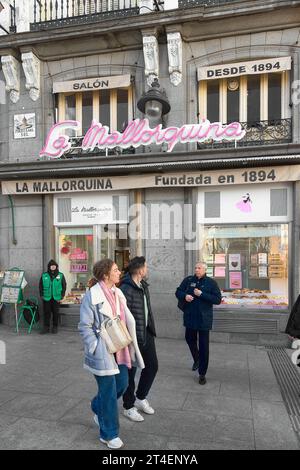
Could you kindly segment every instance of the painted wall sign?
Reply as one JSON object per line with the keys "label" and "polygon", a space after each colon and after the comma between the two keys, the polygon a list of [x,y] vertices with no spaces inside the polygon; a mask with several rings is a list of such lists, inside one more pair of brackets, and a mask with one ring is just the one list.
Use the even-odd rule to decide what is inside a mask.
{"label": "painted wall sign", "polygon": [[131,78],[130,74],[126,74],[128,75],[96,77],[92,78],[87,78],[83,80],[77,80],[61,82],[54,82],[53,87],[53,93],[72,92],[82,92],[92,90],[110,89],[124,87],[129,87],[131,83]]}
{"label": "painted wall sign", "polygon": [[[161,124],[152,129],[150,128],[148,119],[137,119],[130,122],[125,130],[121,133],[117,131],[110,132],[108,127],[94,121],[84,137],[81,148],[84,150],[105,149],[111,149],[117,147],[124,149],[132,147],[147,146],[151,144],[155,144],[159,145],[165,143],[168,147],[168,152],[171,152],[177,143],[202,142],[209,140],[218,141],[235,141],[240,140],[244,137],[245,132],[242,128],[240,123],[234,122],[224,126],[219,122],[211,123],[206,119],[202,119],[199,124],[184,125],[180,128],[176,127],[171,127],[163,129]],[[71,148],[70,137],[62,132],[68,129],[75,130],[80,130],[80,122],[69,120],[57,123],[51,128],[46,140],[45,146],[40,153],[40,157],[59,158],[67,151]]]}
{"label": "painted wall sign", "polygon": [[208,67],[201,67],[197,69],[198,76],[198,80],[209,80],[222,78],[235,77],[245,75],[261,74],[291,70],[291,57],[282,57],[278,58],[267,59],[250,61],[228,64],[216,65]]}
{"label": "painted wall sign", "polygon": [[[97,192],[159,187],[202,187],[244,185],[261,184],[281,182],[296,181],[300,180],[300,165],[293,165],[291,166],[265,167],[245,169],[217,170],[212,171],[156,174],[149,174],[139,175],[139,177],[131,176],[96,177],[56,179],[48,180],[44,179],[12,181],[1,181],[2,195],[56,194],[92,192]],[[236,201],[241,198],[240,189],[230,210],[232,211],[235,207]]]}

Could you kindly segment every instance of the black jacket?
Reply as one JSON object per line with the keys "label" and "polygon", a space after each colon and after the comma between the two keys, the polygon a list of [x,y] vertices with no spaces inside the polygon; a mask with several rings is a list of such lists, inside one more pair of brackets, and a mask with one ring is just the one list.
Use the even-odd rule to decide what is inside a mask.
{"label": "black jacket", "polygon": [[151,307],[149,291],[148,287],[148,283],[143,280],[141,281],[142,289],[134,282],[129,274],[126,274],[124,278],[122,279],[120,288],[124,294],[126,298],[128,307],[135,319],[136,323],[136,328],[137,338],[139,345],[146,345],[146,328],[147,328],[145,316],[144,293],[145,293],[147,301],[148,309],[148,330],[154,337],[156,334],[154,320],[153,315]]}
{"label": "black jacket", "polygon": [[286,333],[295,338],[299,338],[300,340],[300,295],[299,295],[295,303],[292,308],[292,309],[286,328],[285,333]]}

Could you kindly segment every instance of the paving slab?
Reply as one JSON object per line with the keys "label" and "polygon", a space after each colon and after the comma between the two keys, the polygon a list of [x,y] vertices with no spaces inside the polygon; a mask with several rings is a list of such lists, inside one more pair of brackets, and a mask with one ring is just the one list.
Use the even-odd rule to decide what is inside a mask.
{"label": "paving slab", "polygon": [[89,430],[83,426],[77,425],[72,425],[65,423],[52,422],[41,420],[26,418],[22,418],[14,423],[7,426],[5,430],[0,430],[0,449],[23,450],[30,449],[34,450],[41,449],[64,449],[71,445],[73,441],[86,433]]}
{"label": "paving slab", "polygon": [[253,400],[253,418],[255,438],[256,448],[259,450],[299,450],[299,442],[294,431],[290,420],[287,414],[285,406],[279,403],[274,404],[266,401]]}
{"label": "paving slab", "polygon": [[[210,362],[205,387],[198,384],[198,373],[191,370],[192,360],[185,340],[156,339],[159,364],[159,371],[148,398],[156,411],[153,416],[145,415],[143,423],[134,423],[123,416],[122,404],[119,400],[120,422],[120,436],[125,442],[125,449],[166,450],[299,449],[299,441],[290,420],[266,350],[261,347],[242,344],[210,343]],[[0,449],[73,449],[108,450],[99,441],[99,431],[93,420],[93,415],[90,409],[90,401],[97,392],[97,386],[94,377],[83,369],[83,353],[81,340],[78,333],[60,330],[57,336],[50,335],[40,336],[36,331],[29,335],[21,333],[17,335],[7,328],[0,325],[0,340],[5,340],[7,347],[7,365],[0,367]]]}

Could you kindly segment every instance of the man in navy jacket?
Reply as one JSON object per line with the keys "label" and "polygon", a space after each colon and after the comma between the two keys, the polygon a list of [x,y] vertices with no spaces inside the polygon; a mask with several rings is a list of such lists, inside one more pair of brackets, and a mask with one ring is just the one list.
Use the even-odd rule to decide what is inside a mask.
{"label": "man in navy jacket", "polygon": [[[217,284],[213,279],[206,276],[207,264],[200,262],[195,265],[195,275],[186,277],[177,289],[175,294],[182,306],[184,314],[184,325],[186,329],[185,339],[189,347],[194,361],[193,370],[199,370],[199,383],[203,386],[206,382],[205,376],[208,368],[209,356],[209,331],[212,327],[213,317],[213,304],[217,305],[221,303],[221,293]],[[199,341],[199,349],[197,345],[197,338]]]}

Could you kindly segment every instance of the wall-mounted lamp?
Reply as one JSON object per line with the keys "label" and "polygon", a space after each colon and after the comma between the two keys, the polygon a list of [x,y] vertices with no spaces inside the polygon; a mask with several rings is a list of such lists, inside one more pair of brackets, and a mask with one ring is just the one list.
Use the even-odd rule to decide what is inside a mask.
{"label": "wall-mounted lamp", "polygon": [[150,89],[145,93],[142,96],[138,101],[137,104],[138,109],[148,118],[150,122],[156,121],[166,114],[168,114],[171,108],[170,104],[165,92],[160,90],[160,86],[157,78],[155,78],[152,84]]}

